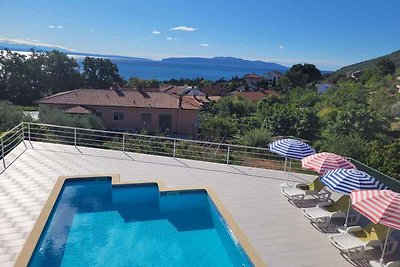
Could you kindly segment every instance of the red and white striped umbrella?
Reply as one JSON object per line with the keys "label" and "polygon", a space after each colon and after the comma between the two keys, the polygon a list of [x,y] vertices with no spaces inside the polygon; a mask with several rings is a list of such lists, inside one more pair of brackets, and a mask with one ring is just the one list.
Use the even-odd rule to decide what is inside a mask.
{"label": "red and white striped umbrella", "polygon": [[390,232],[390,228],[400,229],[400,194],[389,190],[355,190],[349,195],[351,196],[353,208],[362,214],[376,224],[378,223],[384,225],[388,226],[387,236],[385,242],[380,260],[380,263],[383,267],[383,260],[386,249],[388,238]]}
{"label": "red and white striped umbrella", "polygon": [[356,167],[349,161],[345,158],[341,156],[337,155],[333,153],[321,152],[323,153],[317,153],[306,157],[302,159],[302,167],[308,169],[313,170],[317,172],[321,175],[330,170],[339,169],[356,169]]}
{"label": "red and white striped umbrella", "polygon": [[400,194],[389,190],[354,190],[350,195],[352,200],[352,204],[353,208],[362,214],[369,219],[374,223],[379,223],[400,230]]}

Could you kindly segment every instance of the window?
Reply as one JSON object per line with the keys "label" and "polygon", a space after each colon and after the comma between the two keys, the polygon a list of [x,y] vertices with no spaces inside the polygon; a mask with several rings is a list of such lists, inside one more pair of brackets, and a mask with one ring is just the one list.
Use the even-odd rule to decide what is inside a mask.
{"label": "window", "polygon": [[116,121],[120,121],[124,120],[124,113],[119,112],[115,112],[114,115],[114,120]]}
{"label": "window", "polygon": [[151,123],[152,121],[152,114],[150,113],[141,113],[141,119],[142,123],[147,124]]}
{"label": "window", "polygon": [[100,112],[96,111],[95,114],[96,116],[101,118],[102,116],[102,112]]}

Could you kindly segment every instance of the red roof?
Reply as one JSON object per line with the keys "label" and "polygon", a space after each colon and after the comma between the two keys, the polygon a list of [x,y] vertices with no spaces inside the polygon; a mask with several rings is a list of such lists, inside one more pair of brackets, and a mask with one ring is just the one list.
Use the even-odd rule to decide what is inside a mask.
{"label": "red roof", "polygon": [[267,90],[265,91],[252,91],[238,92],[233,95],[234,96],[244,97],[246,99],[251,102],[256,102],[262,99],[268,95],[279,96],[279,95],[276,91],[272,90]]}
{"label": "red roof", "polygon": [[61,110],[61,112],[72,114],[91,114],[92,112],[92,111],[88,109],[78,105],[76,106],[75,106]]}
{"label": "red roof", "polygon": [[252,74],[247,74],[243,77],[248,78],[262,78],[262,77],[254,73],[250,73]]}
{"label": "red roof", "polygon": [[228,93],[228,89],[220,86],[206,86],[199,89],[207,95],[212,96],[223,96],[227,94]]}
{"label": "red roof", "polygon": [[[125,90],[113,90],[91,89],[78,89],[70,91],[59,93],[42,99],[36,102],[42,104],[50,104],[84,106],[102,106],[125,107],[150,108],[178,109],[179,101],[179,97],[174,95],[163,92],[145,92]],[[186,97],[183,97],[182,105],[182,109],[195,110],[201,108],[201,105],[186,101]]]}

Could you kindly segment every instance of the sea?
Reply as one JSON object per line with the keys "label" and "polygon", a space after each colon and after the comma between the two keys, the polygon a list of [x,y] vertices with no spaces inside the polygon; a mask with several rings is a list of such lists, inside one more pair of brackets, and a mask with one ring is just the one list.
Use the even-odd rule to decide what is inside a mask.
{"label": "sea", "polygon": [[[223,78],[228,80],[235,76],[242,77],[248,73],[254,73],[261,75],[273,70],[273,69],[250,67],[228,66],[196,64],[177,63],[158,61],[141,61],[136,59],[122,58],[114,58],[110,57],[109,59],[118,66],[120,75],[127,79],[131,77],[136,77],[142,79],[156,79],[160,81],[164,81],[172,79],[188,78],[191,79],[200,77],[205,79],[214,81]],[[80,57],[73,56],[81,66],[84,57]]]}

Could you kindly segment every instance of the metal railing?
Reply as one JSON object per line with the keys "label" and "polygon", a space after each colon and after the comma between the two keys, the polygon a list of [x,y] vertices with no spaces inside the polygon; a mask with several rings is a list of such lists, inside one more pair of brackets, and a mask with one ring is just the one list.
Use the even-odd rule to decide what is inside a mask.
{"label": "metal railing", "polygon": [[[122,132],[88,129],[53,125],[38,123],[22,123],[23,138],[29,142],[34,141],[63,144],[76,146],[89,147],[105,149],[120,150],[124,152],[131,152],[180,158],[237,165],[283,170],[284,166],[284,158],[278,155],[272,153],[266,148],[244,146],[222,143],[218,143],[167,137],[136,134]],[[298,172],[304,171],[299,161],[292,161],[292,170]]]}
{"label": "metal railing", "polygon": [[[5,169],[13,160],[7,160],[5,156],[9,153],[22,142],[26,141],[30,142],[35,141],[71,145],[78,147],[89,147],[114,150],[119,150],[123,152],[130,152],[164,156],[178,158],[245,166],[279,170],[284,170],[285,158],[281,156],[271,153],[267,148],[253,147],[223,143],[218,143],[167,137],[136,134],[121,132],[90,129],[62,126],[38,123],[25,122],[18,125],[9,131],[0,136],[0,141],[1,149],[0,158],[1,162],[0,169]],[[368,166],[350,158],[357,168],[366,172],[380,180],[394,190],[400,192],[400,182]],[[297,160],[293,160],[290,165],[293,172],[312,173],[301,168],[301,162]]]}
{"label": "metal railing", "polygon": [[0,145],[1,151],[0,155],[1,165],[0,170],[6,168],[11,162],[11,160],[7,161],[5,156],[12,152],[14,148],[16,148],[24,139],[24,123],[21,123],[16,126],[10,130],[4,133],[0,136]]}

